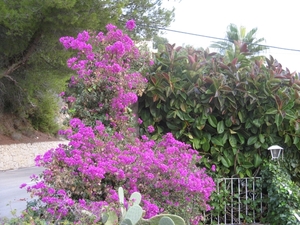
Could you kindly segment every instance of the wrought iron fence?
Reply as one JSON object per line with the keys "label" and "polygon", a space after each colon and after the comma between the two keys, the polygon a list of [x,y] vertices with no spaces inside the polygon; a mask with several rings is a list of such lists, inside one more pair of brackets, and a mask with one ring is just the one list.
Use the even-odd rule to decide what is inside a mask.
{"label": "wrought iron fence", "polygon": [[214,201],[213,205],[212,203],[213,208],[211,211],[205,214],[203,224],[235,224],[256,223],[261,222],[266,212],[266,208],[265,199],[262,188],[262,179],[259,177],[255,177],[253,178],[221,178],[216,180],[216,192],[212,197]]}

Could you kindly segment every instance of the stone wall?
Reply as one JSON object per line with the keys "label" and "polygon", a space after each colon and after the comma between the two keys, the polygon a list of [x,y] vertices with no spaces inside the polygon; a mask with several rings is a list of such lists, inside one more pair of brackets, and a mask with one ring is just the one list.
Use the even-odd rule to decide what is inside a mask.
{"label": "stone wall", "polygon": [[35,165],[35,164],[34,160],[37,155],[43,154],[48,150],[52,148],[56,148],[61,143],[67,144],[69,142],[67,141],[56,141],[54,142],[40,142],[34,143],[18,144],[4,145],[0,145],[0,171],[5,170],[16,169],[24,167],[30,167]]}

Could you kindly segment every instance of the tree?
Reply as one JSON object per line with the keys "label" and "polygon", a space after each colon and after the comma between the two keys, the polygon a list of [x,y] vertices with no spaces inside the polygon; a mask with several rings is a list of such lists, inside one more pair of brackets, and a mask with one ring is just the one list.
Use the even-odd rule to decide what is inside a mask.
{"label": "tree", "polygon": [[[163,8],[162,5],[163,0],[130,0],[125,4],[123,9],[123,13],[119,21],[118,26],[120,27],[124,27],[124,25],[127,20],[134,19],[137,25],[136,32],[139,36],[145,39],[150,39],[158,33],[160,27],[164,27],[170,24],[174,18],[174,9],[170,10]],[[123,2],[122,0],[119,2]]]}
{"label": "tree", "polygon": [[158,52],[163,52],[165,50],[165,46],[168,42],[168,40],[166,38],[158,36],[159,35],[157,35],[153,37],[153,42],[154,46],[158,49]]}
{"label": "tree", "polygon": [[[150,37],[157,32],[157,28],[149,25],[155,24],[161,26],[167,26],[173,18],[174,14],[172,10],[166,10],[161,7],[162,0],[155,1],[151,0],[137,1],[106,0],[102,1],[94,0],[58,0],[48,1],[26,0],[0,1],[0,81],[1,85],[0,94],[0,111],[13,112],[18,113],[33,120],[37,119],[35,114],[40,110],[38,105],[44,98],[46,92],[51,92],[54,88],[54,92],[60,91],[64,88],[65,82],[70,76],[71,71],[65,68],[65,64],[66,60],[71,53],[64,51],[58,40],[62,36],[72,36],[83,30],[103,30],[107,23],[112,23],[124,26],[124,21],[128,18],[136,19],[141,25],[137,30],[139,33],[138,37]],[[50,105],[55,104],[54,99]]]}
{"label": "tree", "polygon": [[210,47],[218,49],[221,53],[224,53],[228,51],[236,49],[236,47],[242,47],[248,49],[247,54],[252,55],[256,54],[262,51],[267,49],[267,47],[262,46],[258,45],[266,39],[262,38],[257,39],[255,36],[257,31],[257,27],[252,29],[247,33],[246,32],[246,28],[242,26],[241,26],[239,30],[235,24],[231,24],[227,27],[226,38],[229,41],[221,41],[213,42],[213,43]]}
{"label": "tree", "polygon": [[101,30],[109,22],[118,22],[123,24],[129,19],[133,19],[142,24],[139,29],[139,34],[147,37],[151,36],[157,32],[157,28],[152,28],[149,24],[154,24],[158,26],[165,26],[169,24],[173,17],[173,11],[166,10],[160,7],[161,1],[144,0],[143,2],[133,2],[114,1],[105,0],[107,1],[87,0],[83,1],[71,0],[66,1],[56,0],[49,3],[35,1],[24,0],[20,1],[12,1],[0,3],[1,11],[0,30],[2,39],[0,47],[2,66],[5,68],[0,77],[7,77],[14,71],[27,62],[35,50],[40,50],[43,40],[48,41],[53,38],[57,38],[63,35],[70,35],[74,34],[80,30],[86,29]]}

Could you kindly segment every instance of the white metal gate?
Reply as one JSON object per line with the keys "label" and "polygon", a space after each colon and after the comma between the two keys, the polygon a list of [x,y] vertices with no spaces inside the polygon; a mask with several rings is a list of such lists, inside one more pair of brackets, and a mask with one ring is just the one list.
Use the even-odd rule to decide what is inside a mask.
{"label": "white metal gate", "polygon": [[234,224],[255,223],[260,222],[264,212],[265,206],[263,198],[262,187],[262,179],[259,177],[252,178],[222,178],[215,180],[216,184],[216,195],[215,195],[217,206],[205,215],[205,224]]}

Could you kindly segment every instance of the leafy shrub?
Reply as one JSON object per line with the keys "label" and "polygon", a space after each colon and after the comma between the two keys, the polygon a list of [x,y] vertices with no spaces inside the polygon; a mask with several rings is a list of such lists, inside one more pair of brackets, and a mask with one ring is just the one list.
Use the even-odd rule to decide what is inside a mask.
{"label": "leafy shrub", "polygon": [[276,162],[271,162],[265,163],[262,172],[263,179],[268,195],[268,212],[267,216],[266,221],[271,224],[289,224],[287,225],[300,224],[296,217],[294,213],[300,215],[300,193],[299,186],[294,183],[291,179],[289,174],[284,167],[280,165]]}
{"label": "leafy shrub", "polygon": [[58,115],[59,110],[58,103],[58,97],[53,94],[53,93],[49,92],[48,93],[44,93],[39,96],[38,99],[38,106],[33,109],[29,117],[33,126],[36,130],[39,130],[46,133],[54,134],[56,135],[59,129],[59,126],[55,120],[55,119]]}
{"label": "leafy shrub", "polygon": [[[264,57],[246,57],[246,47],[242,46],[234,52],[224,56],[204,50],[185,49],[168,44],[164,52],[157,56],[155,65],[152,72],[148,77],[149,82],[147,88],[139,102],[139,115],[144,122],[145,129],[151,124],[157,129],[154,138],[171,131],[177,139],[190,144],[202,154],[207,156],[201,161],[208,169],[213,164],[218,165],[220,176],[236,176],[243,177],[257,174],[264,158],[268,157],[266,149],[275,143],[279,143],[285,148],[289,148],[292,153],[299,154],[300,144],[300,136],[299,115],[300,103],[299,98],[300,82],[296,74],[282,68],[281,64],[272,58],[268,59]],[[299,172],[299,164],[294,164]]]}

